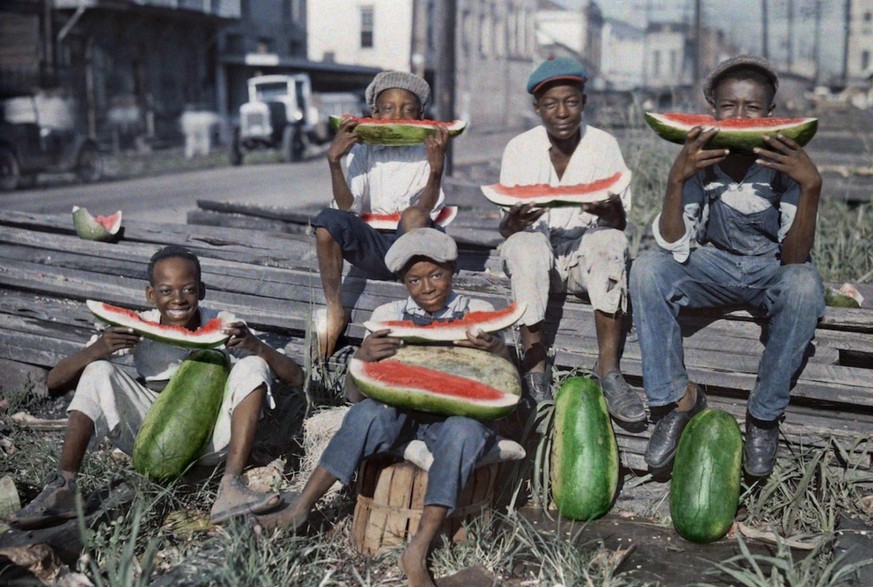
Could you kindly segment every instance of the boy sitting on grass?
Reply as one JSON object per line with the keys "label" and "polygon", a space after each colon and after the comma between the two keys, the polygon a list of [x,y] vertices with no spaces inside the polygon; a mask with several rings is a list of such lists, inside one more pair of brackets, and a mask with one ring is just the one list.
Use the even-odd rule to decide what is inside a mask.
{"label": "boy sitting on grass", "polygon": [[[749,476],[767,476],[775,465],[779,422],[789,402],[792,379],[798,373],[824,308],[822,279],[810,260],[822,179],[814,163],[796,142],[779,134],[764,139],[766,146],[749,155],[706,147],[718,128],[692,128],[670,171],[661,213],[653,222],[653,233],[660,248],[636,259],[631,272],[631,292],[643,366],[644,388],[656,422],[644,459],[653,470],[664,467],[672,461],[683,429],[690,419],[707,406],[703,390],[689,380],[684,363],[683,340],[677,316],[681,308],[712,308],[739,305],[765,313],[768,321],[768,335],[747,409],[744,467]],[[716,119],[770,117],[773,113],[778,77],[765,60],[753,57],[738,57],[720,64],[706,79],[702,89]]]}
{"label": "boy sitting on grass", "polygon": [[[279,524],[301,527],[315,504],[337,480],[348,485],[362,460],[415,439],[424,441],[434,458],[430,472],[419,528],[399,558],[399,566],[407,575],[410,585],[434,585],[426,566],[430,545],[450,511],[455,507],[461,491],[474,471],[477,462],[498,439],[491,426],[467,417],[447,417],[392,407],[362,395],[351,378],[347,376],[345,386],[347,399],[354,404],[321,457],[320,461],[297,499]],[[467,312],[494,310],[490,303],[455,293],[452,287],[457,248],[454,240],[443,232],[430,228],[421,228],[403,235],[395,241],[385,256],[385,265],[399,276],[409,294],[409,298],[379,306],[373,313],[372,320],[414,320],[419,323],[462,318]],[[393,356],[402,343],[401,339],[389,336],[389,330],[379,330],[365,338],[355,357],[365,361],[378,361]],[[482,332],[475,334],[468,330],[467,340],[456,344],[486,351],[509,359],[509,352],[501,336]]]}
{"label": "boy sitting on grass", "polygon": [[[444,197],[441,186],[448,136],[448,130],[439,126],[434,135],[426,138],[423,145],[405,146],[361,145],[359,136],[354,132],[357,122],[347,118],[339,128],[327,154],[333,191],[333,203],[314,218],[318,261],[327,309],[325,326],[318,334],[319,353],[324,359],[331,355],[348,322],[342,299],[341,279],[344,259],[379,279],[392,280],[395,276],[384,264],[385,254],[393,242],[402,234],[416,228],[434,225],[432,218],[443,207]],[[410,73],[391,71],[377,74],[364,93],[374,119],[422,119],[430,99],[430,88],[426,81]],[[397,230],[388,232],[374,229],[359,218],[364,213],[390,214],[403,213]],[[344,175],[342,163],[345,156],[347,170]]]}
{"label": "boy sitting on grass", "polygon": [[[41,493],[28,505],[11,516],[10,523],[21,529],[51,526],[75,517],[76,479],[89,446],[94,448],[104,436],[126,453],[131,455],[137,433],[147,413],[191,350],[141,337],[128,328],[110,327],[93,337],[84,349],[62,360],[47,375],[47,386],[51,392],[64,392],[74,387],[76,392],[68,408],[69,421],[57,471],[52,474]],[[274,377],[291,386],[302,386],[303,372],[296,363],[257,338],[242,321],[227,324],[225,333],[232,335],[226,344],[226,352],[236,358],[226,384],[224,398],[211,440],[204,449],[200,464],[215,464],[225,452],[225,467],[211,516],[213,522],[218,523],[232,516],[255,512],[266,512],[280,504],[278,493],[261,493],[250,490],[241,475],[251,449],[265,400],[273,404],[270,388]],[[155,253],[148,263],[146,297],[153,309],[139,313],[144,320],[195,330],[221,314],[199,305],[206,293],[198,257],[181,246],[167,246]],[[136,379],[107,359],[132,353],[137,375]]]}

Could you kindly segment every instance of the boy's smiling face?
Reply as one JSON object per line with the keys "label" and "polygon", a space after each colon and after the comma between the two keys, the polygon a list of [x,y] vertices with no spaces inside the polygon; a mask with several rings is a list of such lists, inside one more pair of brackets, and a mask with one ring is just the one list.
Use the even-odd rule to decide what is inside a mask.
{"label": "boy's smiling face", "polygon": [[716,120],[735,118],[755,118],[771,116],[775,107],[772,101],[772,91],[764,84],[753,79],[744,79],[726,78],[718,83],[713,92],[714,101],[712,105],[713,115]]}
{"label": "boy's smiling face", "polygon": [[419,119],[421,116],[421,105],[417,96],[413,92],[398,88],[391,88],[381,92],[377,97],[375,106],[372,110],[372,114],[373,118],[398,120],[399,119]]}
{"label": "boy's smiling face", "polygon": [[588,98],[584,92],[584,87],[579,84],[555,83],[542,92],[537,94],[535,102],[535,111],[540,117],[549,135],[557,140],[564,140],[572,138],[578,130],[582,120],[582,114]]}
{"label": "boy's smiling face", "polygon": [[437,263],[427,258],[416,257],[402,275],[402,281],[406,287],[408,292],[417,305],[431,314],[440,310],[445,306],[452,290],[454,267],[451,262]]}
{"label": "boy's smiling face", "polygon": [[146,296],[149,302],[157,308],[160,314],[162,324],[182,326],[195,331],[200,325],[198,310],[199,300],[205,296],[205,286],[198,278],[196,265],[190,260],[178,257],[169,257],[159,261],[154,265],[153,282],[146,287]]}

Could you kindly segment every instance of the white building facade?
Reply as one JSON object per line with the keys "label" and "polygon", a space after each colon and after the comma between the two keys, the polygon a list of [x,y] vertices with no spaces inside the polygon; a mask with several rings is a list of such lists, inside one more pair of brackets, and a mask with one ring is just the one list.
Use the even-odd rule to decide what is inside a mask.
{"label": "white building facade", "polygon": [[873,0],[851,0],[848,33],[848,51],[846,67],[846,72],[850,81],[857,81],[868,78],[873,74]]}
{"label": "white building facade", "polygon": [[631,90],[643,86],[645,59],[645,29],[630,24],[619,20],[607,18],[604,22],[602,32],[601,55],[601,76],[609,88],[620,90]]}

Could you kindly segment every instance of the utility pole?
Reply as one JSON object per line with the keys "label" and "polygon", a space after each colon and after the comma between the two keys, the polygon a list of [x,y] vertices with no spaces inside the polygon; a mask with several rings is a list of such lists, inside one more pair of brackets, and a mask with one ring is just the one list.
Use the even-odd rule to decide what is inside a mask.
{"label": "utility pole", "polygon": [[794,17],[794,8],[793,10],[794,3],[790,1],[787,4],[787,70],[791,72],[793,64],[793,56],[794,44],[793,39]]}
{"label": "utility pole", "polygon": [[53,26],[53,4],[52,0],[44,0],[43,7],[44,69],[40,84],[42,86],[47,85],[55,85],[57,82],[55,78],[56,67],[55,58],[55,50]]}
{"label": "utility pole", "polygon": [[818,83],[820,78],[821,64],[821,15],[822,11],[821,0],[815,0],[814,17],[814,50],[815,82]]}
{"label": "utility pole", "polygon": [[849,70],[848,66],[849,60],[849,47],[851,31],[850,27],[851,23],[851,0],[845,0],[844,5],[844,29],[845,33],[844,38],[842,71],[842,79],[844,84],[848,85],[849,79]]}
{"label": "utility pole", "polygon": [[764,59],[769,59],[768,42],[768,0],[761,0],[762,26],[762,55]]}
{"label": "utility pole", "polygon": [[[437,119],[449,121],[454,120],[455,112],[455,71],[456,51],[455,47],[456,15],[456,0],[438,0],[438,22],[437,36],[439,43],[437,59],[435,87],[436,93]],[[449,142],[446,153],[445,176],[451,176],[453,171],[453,154],[451,141]]]}
{"label": "utility pole", "polygon": [[424,78],[425,74],[426,60],[426,32],[427,26],[426,17],[426,8],[425,4],[427,0],[413,0],[412,7],[412,31],[410,61],[410,69],[412,73],[420,77]]}
{"label": "utility pole", "polygon": [[701,70],[703,50],[703,41],[701,21],[701,0],[695,0],[694,9],[694,35],[695,43],[693,72],[693,87],[698,88],[700,85]]}

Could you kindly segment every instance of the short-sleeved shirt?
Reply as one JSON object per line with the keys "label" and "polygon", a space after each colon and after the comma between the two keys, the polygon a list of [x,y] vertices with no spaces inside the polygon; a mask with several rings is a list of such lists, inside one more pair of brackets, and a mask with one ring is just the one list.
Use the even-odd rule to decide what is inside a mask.
{"label": "short-sleeved shirt", "polygon": [[[359,216],[364,213],[391,214],[399,212],[418,202],[429,178],[431,169],[428,161],[426,147],[422,145],[400,147],[375,145],[356,144],[351,149],[345,160],[346,168],[346,180],[354,200],[350,210]],[[440,187],[440,192],[432,212],[436,213],[444,206],[445,195]],[[336,201],[331,205],[336,208]]]}
{"label": "short-sleeved shirt", "polygon": [[684,236],[672,243],[667,242],[659,232],[660,214],[653,221],[653,233],[658,246],[672,253],[677,262],[684,262],[690,254],[692,242],[702,244],[711,243],[718,247],[740,255],[778,254],[782,243],[795,218],[800,192],[800,186],[784,174],[777,176],[777,172],[753,163],[741,182],[737,182],[715,165],[710,171],[702,170],[686,181],[683,192],[683,218],[686,230]]}
{"label": "short-sleeved shirt", "polygon": [[374,310],[370,320],[380,322],[385,321],[409,319],[413,316],[424,318],[431,318],[435,320],[455,319],[463,316],[469,312],[482,311],[494,311],[493,305],[486,301],[459,294],[453,291],[450,295],[445,306],[441,309],[431,314],[422,309],[411,297],[381,305]]}
{"label": "short-sleeved shirt", "polygon": [[[580,128],[581,138],[561,178],[559,178],[550,157],[551,144],[546,128],[540,125],[513,138],[507,145],[504,151],[501,166],[500,183],[507,186],[541,184],[553,186],[566,186],[588,183],[611,176],[618,172],[630,173],[623,158],[616,139],[607,132],[583,123]],[[549,208],[542,217],[526,230],[543,232],[548,238],[579,239],[588,228],[598,225],[599,217],[583,211],[578,207]],[[625,212],[631,210],[632,194],[629,186],[620,195]]]}
{"label": "short-sleeved shirt", "polygon": [[[131,349],[122,349],[112,355],[118,357],[132,354],[136,371],[146,381],[166,381],[173,375],[187,356],[191,353],[192,349],[177,346],[146,338],[143,338],[138,344]],[[231,321],[240,321],[231,314],[200,306],[201,327],[216,317]],[[152,322],[159,322],[160,314],[157,308],[137,313],[144,320]],[[222,349],[224,352],[235,358],[242,358],[250,354],[246,351]],[[95,342],[100,335],[96,334],[87,342],[89,346]],[[106,326],[101,323],[100,327]]]}

